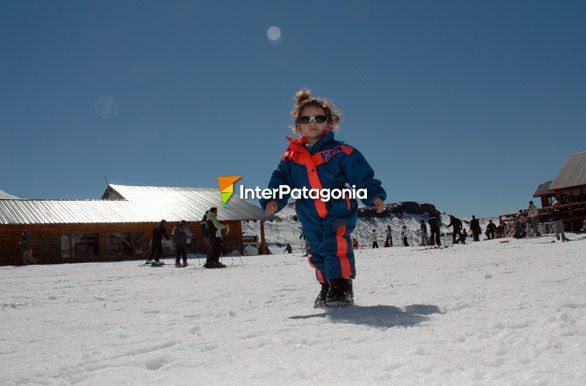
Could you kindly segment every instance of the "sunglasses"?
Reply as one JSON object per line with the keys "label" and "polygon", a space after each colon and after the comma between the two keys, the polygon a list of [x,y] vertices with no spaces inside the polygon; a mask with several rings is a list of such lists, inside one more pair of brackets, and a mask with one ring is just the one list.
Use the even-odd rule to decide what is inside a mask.
{"label": "sunglasses", "polygon": [[298,118],[297,119],[297,123],[304,124],[308,124],[312,122],[312,121],[316,123],[324,123],[328,121],[328,117],[324,115],[317,115],[313,116],[302,116]]}

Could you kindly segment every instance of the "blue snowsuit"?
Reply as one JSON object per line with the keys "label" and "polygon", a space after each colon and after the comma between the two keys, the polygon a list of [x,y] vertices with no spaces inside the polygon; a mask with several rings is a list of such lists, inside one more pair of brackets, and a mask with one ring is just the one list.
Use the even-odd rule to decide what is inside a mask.
{"label": "blue snowsuit", "polygon": [[[306,146],[307,140],[304,136],[297,140],[288,137],[290,143],[277,168],[273,173],[269,183],[269,189],[278,188],[279,185],[287,185],[292,188],[325,189],[342,189],[354,185],[358,189],[367,188],[367,199],[362,200],[365,205],[372,206],[374,198],[386,199],[386,194],[379,180],[374,179],[374,172],[360,152],[344,143],[334,140],[334,132],[330,131],[308,150]],[[345,197],[324,202],[319,199],[298,199],[294,205],[310,250],[310,264],[315,268],[318,281],[322,283],[339,278],[354,278],[356,274],[354,258],[350,236],[356,225],[358,202],[354,199]],[[278,212],[285,207],[289,197],[275,198],[278,203]],[[262,199],[260,203],[263,209],[269,200]]]}

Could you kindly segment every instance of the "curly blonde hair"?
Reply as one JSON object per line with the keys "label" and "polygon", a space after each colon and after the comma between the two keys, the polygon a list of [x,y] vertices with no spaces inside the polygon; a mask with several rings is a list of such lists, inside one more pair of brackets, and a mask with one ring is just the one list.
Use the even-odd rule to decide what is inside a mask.
{"label": "curly blonde hair", "polygon": [[312,106],[318,107],[324,110],[324,112],[328,119],[328,123],[330,123],[332,130],[336,130],[340,125],[342,118],[342,113],[334,105],[332,101],[322,98],[312,97],[310,89],[305,88],[298,91],[295,95],[295,105],[291,111],[291,115],[295,125],[291,128],[294,134],[298,134],[301,133],[300,126],[297,120],[301,115],[305,107]]}

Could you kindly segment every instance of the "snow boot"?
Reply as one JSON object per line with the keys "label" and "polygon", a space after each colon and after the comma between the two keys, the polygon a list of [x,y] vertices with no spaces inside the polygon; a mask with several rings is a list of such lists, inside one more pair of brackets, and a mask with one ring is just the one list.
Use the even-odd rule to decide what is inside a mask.
{"label": "snow boot", "polygon": [[183,267],[187,267],[189,265],[187,261],[183,261]]}
{"label": "snow boot", "polygon": [[326,297],[326,307],[341,307],[350,306],[354,304],[353,295],[353,290],[352,279],[339,278],[337,279],[330,280],[329,286],[329,290]]}
{"label": "snow boot", "polygon": [[314,304],[314,308],[324,308],[326,305],[326,300],[329,288],[329,284],[327,282],[321,284],[321,288],[319,293],[315,300]]}
{"label": "snow boot", "polygon": [[179,268],[183,267],[181,263],[178,261],[176,261],[175,266],[175,267]]}
{"label": "snow boot", "polygon": [[218,261],[211,261],[207,263],[203,266],[206,268],[210,268],[212,269],[219,268],[226,268],[226,266]]}

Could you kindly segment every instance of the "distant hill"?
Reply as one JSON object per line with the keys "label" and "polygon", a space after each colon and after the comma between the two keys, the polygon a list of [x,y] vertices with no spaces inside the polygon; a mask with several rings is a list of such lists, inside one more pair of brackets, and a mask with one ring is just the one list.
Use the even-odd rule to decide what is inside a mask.
{"label": "distant hill", "polygon": [[[386,235],[386,226],[391,225],[394,246],[402,245],[400,238],[401,229],[404,224],[408,228],[409,243],[414,246],[420,244],[420,219],[427,221],[428,215],[435,206],[429,203],[408,202],[404,202],[385,204],[386,209],[382,214],[377,214],[374,209],[364,207],[359,209],[356,229],[353,233],[352,237],[358,240],[360,247],[371,247],[370,239],[373,229],[376,229],[379,246],[383,247]],[[295,213],[294,204],[290,204],[276,215],[282,220],[278,220],[265,223],[265,234],[270,249],[275,253],[281,252],[286,243],[290,243],[295,251],[301,250],[304,241],[299,238],[301,231],[301,225]],[[259,223],[244,223],[244,231],[246,235],[260,235]],[[445,227],[449,222],[449,215],[442,214],[443,232],[449,230]]]}

